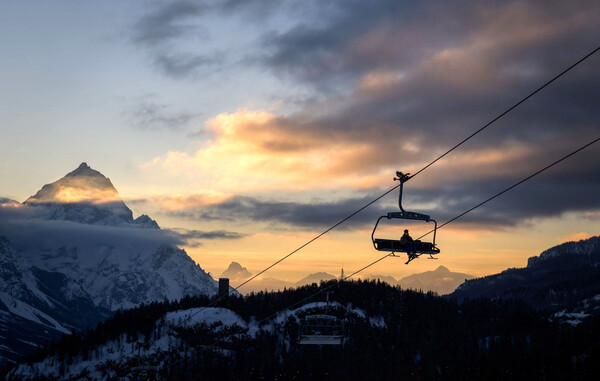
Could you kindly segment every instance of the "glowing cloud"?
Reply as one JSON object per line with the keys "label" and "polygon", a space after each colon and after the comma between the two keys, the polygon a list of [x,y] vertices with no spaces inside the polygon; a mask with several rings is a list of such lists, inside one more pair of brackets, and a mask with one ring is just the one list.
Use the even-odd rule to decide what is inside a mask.
{"label": "glowing cloud", "polygon": [[228,192],[244,190],[329,188],[338,188],[345,185],[356,187],[370,186],[376,182],[373,175],[367,172],[377,167],[387,156],[374,143],[349,141],[342,137],[336,142],[336,137],[320,136],[314,128],[304,128],[298,125],[290,126],[291,121],[266,112],[239,111],[232,114],[221,114],[207,122],[207,129],[214,134],[214,138],[205,143],[203,147],[192,154],[176,151],[172,151],[143,165],[143,168],[152,169],[158,165],[172,175],[184,175],[193,173],[195,177],[201,177],[220,192]]}

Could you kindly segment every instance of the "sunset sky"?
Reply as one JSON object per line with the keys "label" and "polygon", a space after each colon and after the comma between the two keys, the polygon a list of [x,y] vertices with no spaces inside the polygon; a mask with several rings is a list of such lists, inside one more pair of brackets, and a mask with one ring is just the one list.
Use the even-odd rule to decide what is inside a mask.
{"label": "sunset sky", "polygon": [[[183,248],[215,278],[234,260],[256,273],[394,186],[395,170],[413,173],[600,45],[600,3],[596,1],[345,1],[229,0],[225,1],[29,1],[0,3],[0,179],[0,197],[22,202],[46,184],[57,180],[84,162],[109,177],[135,216],[148,213],[164,229],[172,229],[188,239]],[[404,209],[430,214],[440,224],[600,136],[600,57],[598,53],[405,185]],[[388,258],[365,272],[400,277],[445,266],[451,270],[481,276],[526,265],[527,258],[559,243],[600,234],[600,142],[438,232],[438,261],[419,259],[406,266],[403,259]],[[270,271],[266,276],[295,281],[313,272],[350,273],[384,255],[373,249],[369,235],[378,216],[397,210],[396,191]],[[415,238],[432,227],[426,223],[396,221],[387,235],[398,238],[406,226]]]}

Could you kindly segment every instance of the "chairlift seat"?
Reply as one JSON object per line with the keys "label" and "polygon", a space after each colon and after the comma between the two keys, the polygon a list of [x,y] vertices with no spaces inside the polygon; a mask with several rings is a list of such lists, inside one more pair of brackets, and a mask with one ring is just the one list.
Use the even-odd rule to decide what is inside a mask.
{"label": "chairlift seat", "polygon": [[299,344],[306,345],[341,345],[344,337],[344,323],[334,316],[322,314],[315,314],[306,316],[300,327],[300,337]]}
{"label": "chairlift seat", "polygon": [[[398,240],[385,239],[375,238],[374,243],[376,250],[380,251],[397,252],[407,252],[405,243]],[[425,242],[415,241],[410,244],[414,252],[421,254],[439,254],[440,250],[431,243],[429,242]]]}

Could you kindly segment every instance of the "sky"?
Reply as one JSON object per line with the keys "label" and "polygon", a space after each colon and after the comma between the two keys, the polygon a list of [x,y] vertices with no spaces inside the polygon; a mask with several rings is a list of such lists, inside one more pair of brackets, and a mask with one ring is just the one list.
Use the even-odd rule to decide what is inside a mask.
{"label": "sky", "polygon": [[[396,185],[392,178],[397,170],[414,173],[600,45],[600,4],[596,1],[351,1],[226,0],[222,1],[25,1],[0,3],[0,135],[0,198],[22,201],[85,162],[108,177],[136,216],[147,213],[163,227],[187,237],[182,247],[204,268],[216,277],[234,260],[256,273]],[[403,206],[408,210],[429,214],[441,224],[600,136],[600,53],[596,54],[477,136],[406,183]],[[439,260],[419,259],[406,266],[403,259],[389,258],[368,269],[368,273],[401,277],[443,266],[479,277],[526,264],[527,258],[559,243],[600,234],[600,144],[596,144],[438,231]],[[314,272],[351,273],[383,256],[372,247],[370,234],[377,217],[398,209],[395,191],[271,270],[267,276],[294,281]],[[415,238],[433,227],[425,222],[386,221],[381,233],[392,239],[408,227]]]}

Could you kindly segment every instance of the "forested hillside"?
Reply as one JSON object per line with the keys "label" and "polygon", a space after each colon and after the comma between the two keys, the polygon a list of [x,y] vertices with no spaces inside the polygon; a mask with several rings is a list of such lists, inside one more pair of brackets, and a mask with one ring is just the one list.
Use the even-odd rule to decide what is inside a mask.
{"label": "forested hillside", "polygon": [[[191,310],[209,303],[208,298],[186,298],[179,302],[156,303],[119,313],[83,336],[69,336],[30,357],[22,364],[8,373],[8,380],[78,377],[90,379],[133,379],[141,374],[162,379],[396,379],[533,379],[576,380],[595,379],[600,372],[600,319],[589,317],[574,325],[533,310],[523,303],[508,301],[467,301],[461,304],[430,294],[407,291],[375,281],[341,282],[332,281],[275,293],[260,293],[232,299],[217,308]],[[306,314],[329,313],[345,323],[345,338],[340,346],[304,346],[298,344],[298,325]],[[326,287],[333,291],[329,310],[324,303],[314,303],[311,309],[287,308]],[[191,320],[186,311],[215,311],[210,319]],[[325,292],[310,301],[324,301]],[[215,314],[220,314],[222,321],[215,320]]]}

